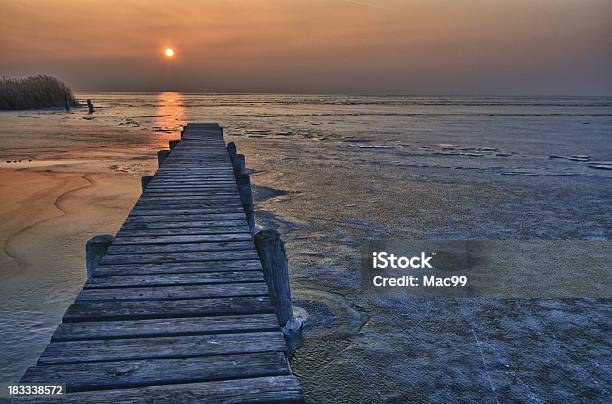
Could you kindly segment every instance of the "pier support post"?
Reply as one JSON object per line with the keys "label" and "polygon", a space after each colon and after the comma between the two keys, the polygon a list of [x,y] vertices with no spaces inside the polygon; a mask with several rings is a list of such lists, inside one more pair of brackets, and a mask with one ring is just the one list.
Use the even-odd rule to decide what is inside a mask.
{"label": "pier support post", "polygon": [[236,146],[234,142],[231,142],[227,144],[227,150],[232,161],[237,152],[237,150]]}
{"label": "pier support post", "polygon": [[170,154],[170,151],[168,150],[159,150],[157,154],[158,162],[158,167],[161,167]]}
{"label": "pier support post", "polygon": [[262,266],[265,280],[270,291],[271,299],[273,305],[287,345],[290,353],[292,352],[301,339],[303,323],[303,318],[294,319],[293,312],[288,265],[283,241],[282,241],[278,232],[274,230],[263,230],[254,235],[254,241]]}
{"label": "pier support post", "polygon": [[254,217],[254,208],[250,180],[250,176],[247,174],[240,174],[236,176],[236,180],[240,197],[241,202],[246,215],[248,224],[251,232],[253,234],[255,226]]}
{"label": "pier support post", "polygon": [[246,174],[247,174],[246,164],[246,160],[244,155],[242,154],[236,154],[232,162],[235,174],[235,175]]}
{"label": "pier support post", "polygon": [[263,230],[254,235],[254,240],[263,269],[265,279],[271,293],[271,299],[276,311],[280,326],[285,326],[293,317],[288,267],[284,244],[278,232],[274,230]]}
{"label": "pier support post", "polygon": [[148,184],[154,177],[152,176],[142,176],[141,179],[141,184],[142,192],[144,192]]}
{"label": "pier support post", "polygon": [[179,144],[180,140],[172,140],[170,141],[169,142],[169,146],[170,150],[172,150]]}
{"label": "pier support post", "polygon": [[93,277],[93,273],[96,267],[98,267],[100,262],[115,237],[111,235],[97,235],[87,241],[86,246],[86,259],[87,279],[89,280]]}

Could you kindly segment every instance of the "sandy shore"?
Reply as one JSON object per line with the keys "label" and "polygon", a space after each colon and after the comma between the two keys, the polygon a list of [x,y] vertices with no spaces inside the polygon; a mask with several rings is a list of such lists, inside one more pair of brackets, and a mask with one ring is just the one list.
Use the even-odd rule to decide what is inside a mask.
{"label": "sandy shore", "polygon": [[0,304],[4,309],[0,315],[4,330],[3,339],[0,343],[0,372],[16,382],[25,368],[33,363],[44,347],[61,318],[66,307],[73,299],[85,280],[85,242],[96,234],[115,234],[140,194],[140,176],[155,169],[154,160],[137,156],[115,159],[114,153],[86,152],[75,150],[63,154],[63,158],[56,158],[55,153],[40,153],[36,159],[14,163],[1,162],[0,171],[0,186],[3,196],[0,200],[0,220],[2,224],[0,258]]}

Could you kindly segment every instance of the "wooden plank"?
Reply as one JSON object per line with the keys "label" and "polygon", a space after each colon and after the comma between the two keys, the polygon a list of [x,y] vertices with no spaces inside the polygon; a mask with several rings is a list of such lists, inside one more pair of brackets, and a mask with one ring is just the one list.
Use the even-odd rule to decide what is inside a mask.
{"label": "wooden plank", "polygon": [[209,234],[224,233],[249,232],[245,218],[240,219],[216,219],[182,222],[156,222],[150,223],[144,222],[126,223],[122,226],[122,230],[140,230],[163,229],[185,229],[186,231],[189,229],[196,229],[202,233],[192,233],[195,234]]}
{"label": "wooden plank", "polygon": [[120,288],[84,289],[76,298],[75,303],[110,301],[137,301],[160,300],[176,300],[199,299],[230,297],[261,296],[268,296],[267,284],[264,282],[254,282],[252,283],[240,283],[218,284],[156,286]]}
{"label": "wooden plank", "polygon": [[173,192],[171,193],[184,192],[209,192],[217,194],[234,194],[238,192],[237,186],[218,186],[194,185],[185,185],[165,184],[163,185],[153,185],[147,186],[145,192],[150,193],[166,193]]}
{"label": "wooden plank", "polygon": [[102,276],[94,277],[86,282],[83,288],[88,289],[96,288],[146,286],[167,286],[190,285],[227,283],[252,282],[264,282],[263,272],[257,271],[229,271],[225,272],[194,273],[180,274],[168,274],[148,275],[144,276],[140,275],[134,276],[125,275],[121,276]]}
{"label": "wooden plank", "polygon": [[158,192],[164,193],[171,192],[207,192],[209,191],[220,194],[223,193],[229,194],[233,194],[238,192],[237,186],[229,186],[225,185],[217,186],[211,186],[207,184],[160,184],[154,185],[150,184],[146,187],[146,191],[151,193]]}
{"label": "wooden plank", "polygon": [[266,331],[279,331],[278,321],[275,314],[251,314],[245,315],[205,317],[158,319],[87,322],[61,323],[52,337],[52,341],[94,340],[107,339],[119,339],[145,337],[194,335]]}
{"label": "wooden plank", "polygon": [[125,361],[119,361],[39,366],[29,368],[22,379],[22,383],[44,384],[60,384],[65,383],[68,392],[73,392],[102,389],[136,387],[165,384],[187,383],[277,375],[289,375],[290,371],[285,354],[281,352],[254,353],[177,359],[156,359]]}
{"label": "wooden plank", "polygon": [[[303,393],[297,378],[293,376],[274,376],[232,380],[144,387],[124,389],[95,391],[74,393],[65,395],[59,402],[66,404],[80,404],[84,403],[101,404],[106,404],[110,402],[133,403],[144,401],[152,403],[179,403],[183,402],[208,403],[303,403]],[[25,398],[18,401],[31,402],[40,402],[40,398]]]}
{"label": "wooden plank", "polygon": [[225,207],[238,208],[238,207],[242,208],[239,199],[233,198],[233,201],[212,201],[204,202],[182,201],[141,201],[137,202],[134,208],[140,210],[150,210],[173,209],[199,209],[218,208]]}
{"label": "wooden plank", "polygon": [[242,251],[255,249],[253,243],[244,241],[227,241],[225,242],[191,242],[185,243],[171,242],[161,243],[139,244],[112,245],[108,248],[107,255],[149,254],[166,253],[208,252],[229,251]]}
{"label": "wooden plank", "polygon": [[130,236],[130,232],[136,232],[133,230],[124,232],[125,236],[115,237],[112,244],[109,248],[109,251],[118,249],[116,248],[123,245],[152,244],[190,243],[206,243],[212,248],[232,247],[232,249],[236,247],[245,248],[253,248],[252,237],[250,233],[232,233],[210,234],[197,234],[191,235],[183,233],[172,235],[142,236]]}
{"label": "wooden plank", "polygon": [[215,185],[236,185],[234,174],[231,174],[220,178],[211,175],[201,176],[195,176],[191,177],[182,175],[176,176],[177,175],[167,176],[154,176],[149,183],[149,185],[157,184],[161,185],[170,184],[175,184],[196,185],[200,184]]}
{"label": "wooden plank", "polygon": [[176,172],[177,170],[159,170],[154,177],[155,180],[162,181],[166,180],[171,181],[192,181],[196,180],[200,181],[204,180],[213,182],[216,181],[226,181],[228,182],[235,181],[235,176],[233,168],[229,167],[221,171],[201,170],[203,171],[191,170],[178,170],[182,172]]}
{"label": "wooden plank", "polygon": [[274,332],[264,332],[168,337],[98,340],[61,342],[51,342],[39,359],[38,365],[94,362],[99,361],[200,357],[206,356],[278,351],[283,353],[287,350],[284,339],[280,331]]}
{"label": "wooden plank", "polygon": [[232,260],[259,259],[256,250],[246,250],[244,251],[222,251],[200,252],[157,253],[133,255],[128,254],[106,255],[101,259],[101,265],[126,264],[133,264],[187,262],[196,262],[215,261]]}
{"label": "wooden plank", "polygon": [[200,189],[196,190],[186,189],[175,189],[161,190],[157,189],[149,191],[146,187],[142,194],[147,197],[152,196],[181,196],[185,195],[198,196],[205,196],[211,199],[230,199],[234,196],[238,197],[238,191],[216,191],[213,189]]}
{"label": "wooden plank", "polygon": [[114,320],[130,320],[164,318],[181,317],[201,317],[205,316],[274,313],[268,296],[264,297],[239,297],[179,300],[143,301],[120,301],[75,303],[70,306],[64,316],[63,321],[68,322]]}
{"label": "wooden plank", "polygon": [[[164,186],[201,186],[207,188],[211,188],[226,187],[231,188],[237,184],[234,176],[220,177],[216,177],[204,176],[206,175],[192,177],[185,174],[178,174],[174,176],[164,177],[154,177],[147,185],[147,187],[151,186],[155,187]],[[176,178],[180,176],[180,180]]]}
{"label": "wooden plank", "polygon": [[190,200],[199,201],[220,201],[237,202],[236,197],[234,196],[226,196],[212,197],[205,195],[186,195],[166,194],[168,195],[144,196],[146,195],[141,196],[140,201],[160,201],[177,200],[186,201]]}
{"label": "wooden plank", "polygon": [[218,220],[219,219],[244,219],[245,217],[244,211],[243,213],[219,213],[197,214],[167,216],[163,215],[137,216],[128,216],[125,223],[135,223],[140,222],[144,223],[156,221],[176,222],[193,221]]}
{"label": "wooden plank", "polygon": [[106,253],[112,255],[141,254],[173,253],[178,252],[194,252],[217,251],[244,251],[253,249],[253,244],[246,241],[233,241],[218,243],[214,242],[182,243],[171,242],[125,244],[121,245],[111,245]]}
{"label": "wooden plank", "polygon": [[262,269],[259,259],[253,259],[249,260],[219,261],[197,262],[163,263],[159,264],[137,264],[101,265],[94,270],[94,276],[108,276],[115,275],[119,276],[128,275],[171,274],[188,273],[222,272],[231,271],[261,271]]}
{"label": "wooden plank", "polygon": [[214,176],[215,175],[227,176],[230,177],[233,173],[233,169],[229,160],[226,162],[224,162],[222,167],[218,168],[208,167],[204,166],[198,167],[194,167],[174,168],[164,165],[158,172],[160,176],[168,176],[172,175],[176,176],[176,174],[187,173],[193,175],[205,174]]}
{"label": "wooden plank", "polygon": [[[122,239],[124,238],[151,237],[174,236],[205,235],[226,235],[229,237],[233,234],[246,234],[250,235],[248,226],[242,225],[233,227],[229,225],[225,227],[212,227],[208,228],[204,227],[197,227],[193,228],[189,227],[182,229],[177,226],[173,227],[142,229],[126,227],[121,230],[116,236]],[[175,223],[182,223],[180,222],[172,222]]]}
{"label": "wooden plank", "polygon": [[174,216],[191,215],[215,213],[244,213],[244,209],[240,206],[225,206],[221,207],[215,207],[187,209],[148,209],[136,208],[131,211],[130,217],[139,216]]}

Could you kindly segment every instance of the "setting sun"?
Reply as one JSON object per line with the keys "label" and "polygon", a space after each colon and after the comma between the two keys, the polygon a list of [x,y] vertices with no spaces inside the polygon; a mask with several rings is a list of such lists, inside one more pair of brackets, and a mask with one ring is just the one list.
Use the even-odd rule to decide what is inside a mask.
{"label": "setting sun", "polygon": [[165,56],[168,57],[173,57],[175,53],[173,49],[171,48],[166,48],[164,51]]}

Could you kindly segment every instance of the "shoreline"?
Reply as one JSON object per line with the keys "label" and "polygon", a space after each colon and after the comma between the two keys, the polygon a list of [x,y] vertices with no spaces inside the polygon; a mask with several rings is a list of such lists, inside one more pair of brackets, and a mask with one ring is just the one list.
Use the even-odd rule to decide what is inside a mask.
{"label": "shoreline", "polygon": [[71,302],[85,280],[85,245],[87,240],[97,234],[115,233],[140,193],[138,176],[113,170],[92,170],[77,164],[66,170],[53,165],[24,169],[0,168],[0,186],[5,196],[0,204],[0,219],[3,223],[3,229],[0,239],[3,247],[0,251],[0,285],[2,290],[0,304],[4,309],[0,315],[0,322],[4,324],[0,349],[0,371],[6,382],[17,382],[25,368],[34,363],[59,323],[67,305]]}

